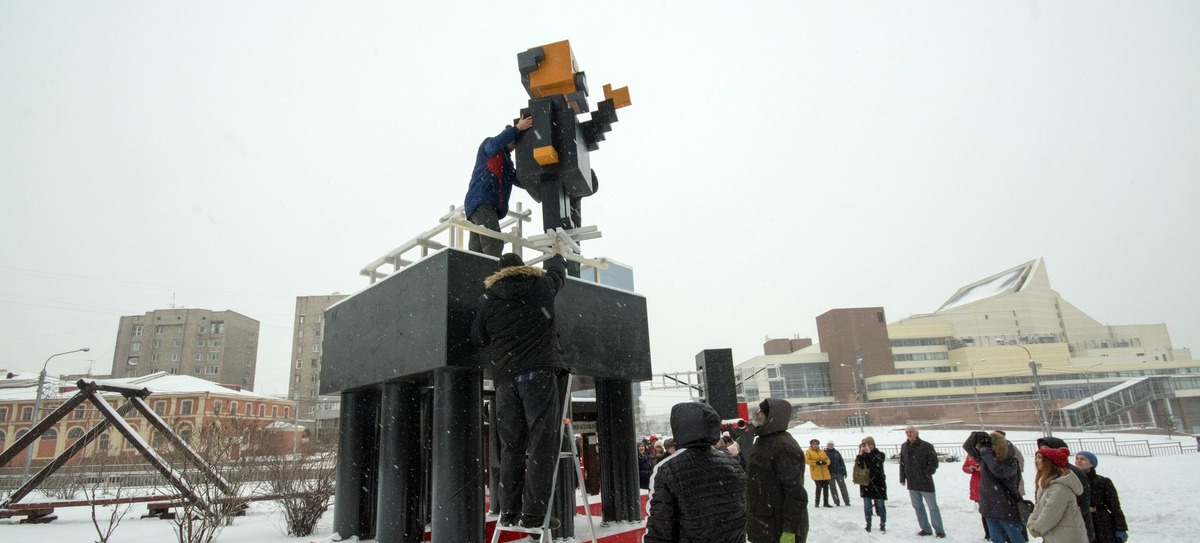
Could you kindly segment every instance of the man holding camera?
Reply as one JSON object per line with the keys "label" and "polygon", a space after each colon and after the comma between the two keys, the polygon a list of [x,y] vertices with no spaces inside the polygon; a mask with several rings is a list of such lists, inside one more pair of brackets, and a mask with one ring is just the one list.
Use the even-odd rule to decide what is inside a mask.
{"label": "man holding camera", "polygon": [[792,408],[786,400],[769,398],[761,402],[752,422],[757,438],[750,450],[747,472],[747,534],[753,543],[806,543],[809,525],[807,509],[808,497],[803,484],[805,465],[804,451],[787,430]]}

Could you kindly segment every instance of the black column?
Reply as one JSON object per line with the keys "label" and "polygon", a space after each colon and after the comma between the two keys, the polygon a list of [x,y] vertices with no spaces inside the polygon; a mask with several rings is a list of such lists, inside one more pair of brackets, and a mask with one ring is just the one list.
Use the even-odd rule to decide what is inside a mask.
{"label": "black column", "polygon": [[420,386],[413,382],[387,383],[381,395],[378,476],[379,481],[376,532],[376,539],[381,542],[416,543],[423,540],[424,530],[421,497],[421,452],[422,444],[420,438]]}
{"label": "black column", "polygon": [[482,371],[475,369],[443,368],[434,371],[432,487],[431,504],[431,543],[459,543],[484,541],[484,529],[482,449]]}
{"label": "black column", "polygon": [[377,482],[376,478],[377,428],[379,395],[377,391],[360,391],[342,393],[339,427],[339,443],[335,492],[333,530],[342,540],[356,536],[360,539],[374,539]]}
{"label": "black column", "polygon": [[433,438],[433,430],[434,390],[432,386],[427,386],[421,392],[421,428],[420,439],[422,444],[421,453],[422,492],[421,496],[423,524],[427,526],[431,524],[431,501],[433,478],[432,472]]}
{"label": "black column", "polygon": [[600,447],[602,515],[604,522],[623,521],[637,522],[641,520],[640,493],[638,482],[638,469],[636,452],[631,381],[623,379],[608,379],[596,378],[597,410],[597,430]]}
{"label": "black column", "polygon": [[489,463],[488,499],[491,512],[499,515],[503,510],[500,503],[500,448],[496,415],[496,402],[494,394],[488,405],[488,445]]}

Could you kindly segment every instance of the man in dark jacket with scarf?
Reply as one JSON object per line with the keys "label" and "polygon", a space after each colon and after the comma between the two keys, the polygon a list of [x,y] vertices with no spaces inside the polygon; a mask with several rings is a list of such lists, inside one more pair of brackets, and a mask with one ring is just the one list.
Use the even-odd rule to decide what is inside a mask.
{"label": "man in dark jacket with scarf", "polygon": [[745,543],[746,509],[744,498],[746,475],[736,458],[712,447],[720,437],[720,415],[708,404],[689,402],[673,405],[670,419],[671,429],[679,452],[664,458],[655,465],[651,479],[649,510],[643,543]]}
{"label": "man in dark jacket with scarf", "polygon": [[561,243],[555,243],[553,257],[547,261],[545,270],[525,266],[519,254],[507,253],[500,258],[499,270],[485,280],[486,291],[480,298],[471,334],[477,344],[485,347],[485,359],[491,364],[496,395],[498,434],[501,446],[500,491],[501,524],[511,525],[517,522],[528,528],[542,525],[551,491],[550,482],[562,441],[560,425],[565,372],[555,324],[555,297],[565,283],[565,263]]}
{"label": "man in dark jacket with scarf", "polygon": [[804,487],[805,453],[795,439],[787,430],[792,408],[789,402],[781,399],[769,398],[762,402],[752,421],[757,437],[750,451],[747,473],[747,533],[751,542],[758,543],[802,543],[806,542],[809,526],[807,509],[808,497]]}
{"label": "man in dark jacket with scarf", "polygon": [[[1084,490],[1077,497],[1077,501],[1087,533],[1088,541],[1095,541],[1095,535],[1092,517],[1090,510],[1091,504],[1091,488],[1090,481],[1086,474],[1071,462],[1067,462],[1066,466],[1079,480]],[[1039,448],[1043,447],[1058,448],[1068,448],[1064,440],[1050,436],[1037,439],[1037,444]]]}
{"label": "man in dark jacket with scarf", "polygon": [[[499,221],[507,215],[510,196],[514,185],[520,186],[510,154],[515,147],[519,134],[532,126],[532,117],[523,117],[513,126],[509,126],[496,136],[485,139],[478,148],[477,155],[464,204],[464,213],[470,222],[496,231],[500,230]],[[477,234],[472,232],[469,238],[468,250],[499,257],[504,245],[501,240]]]}
{"label": "man in dark jacket with scarf", "polygon": [[[938,539],[946,536],[936,497],[933,475],[939,467],[935,449],[931,444],[920,439],[918,430],[911,425],[905,428],[907,440],[902,444],[900,454],[899,482],[909,490],[910,498],[915,511],[920,529],[918,535],[927,536],[936,534]],[[924,503],[928,503],[929,513],[927,517]]]}

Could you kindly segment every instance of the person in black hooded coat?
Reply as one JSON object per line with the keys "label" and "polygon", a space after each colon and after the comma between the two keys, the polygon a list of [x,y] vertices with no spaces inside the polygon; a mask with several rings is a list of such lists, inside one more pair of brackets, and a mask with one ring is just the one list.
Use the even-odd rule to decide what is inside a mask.
{"label": "person in black hooded coat", "polygon": [[1088,476],[1091,490],[1090,507],[1096,543],[1124,543],[1128,538],[1128,525],[1122,509],[1117,491],[1111,479],[1097,474],[1095,468],[1099,461],[1093,453],[1086,451],[1080,451],[1076,456],[1076,466]]}
{"label": "person in black hooded coat", "polygon": [[746,510],[745,501],[746,475],[737,459],[712,446],[720,437],[720,417],[709,404],[690,402],[673,405],[669,422],[678,451],[655,464],[651,479],[651,489],[646,527],[643,543],[741,543],[745,542]]}
{"label": "person in black hooded coat", "polygon": [[804,543],[807,538],[809,523],[807,508],[808,498],[804,485],[805,459],[804,450],[787,430],[791,415],[791,405],[785,399],[769,398],[762,402],[753,422],[757,437],[750,451],[747,470],[747,531],[750,541],[757,543],[779,543],[783,534],[792,534],[794,543]]}
{"label": "person in black hooded coat", "polygon": [[501,446],[499,492],[492,493],[500,497],[501,524],[511,525],[519,521],[525,527],[542,525],[551,491],[551,478],[561,446],[560,426],[565,374],[555,323],[555,297],[564,285],[566,273],[562,245],[556,242],[553,250],[556,255],[547,261],[545,271],[525,265],[518,254],[508,253],[501,256],[498,271],[484,280],[485,292],[480,298],[472,330],[472,339],[484,349],[484,358],[492,366],[495,395],[497,430]]}

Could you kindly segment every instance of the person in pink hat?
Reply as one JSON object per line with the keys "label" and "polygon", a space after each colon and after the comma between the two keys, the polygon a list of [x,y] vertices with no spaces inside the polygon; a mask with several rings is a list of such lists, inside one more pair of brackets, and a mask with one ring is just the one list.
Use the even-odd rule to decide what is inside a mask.
{"label": "person in pink hat", "polygon": [[1035,456],[1036,475],[1035,480],[1035,505],[1026,525],[1031,536],[1043,538],[1044,543],[1087,543],[1088,539],[1083,519],[1076,498],[1083,490],[1082,483],[1066,468],[1070,453],[1066,447],[1054,448],[1044,446],[1039,448]]}

